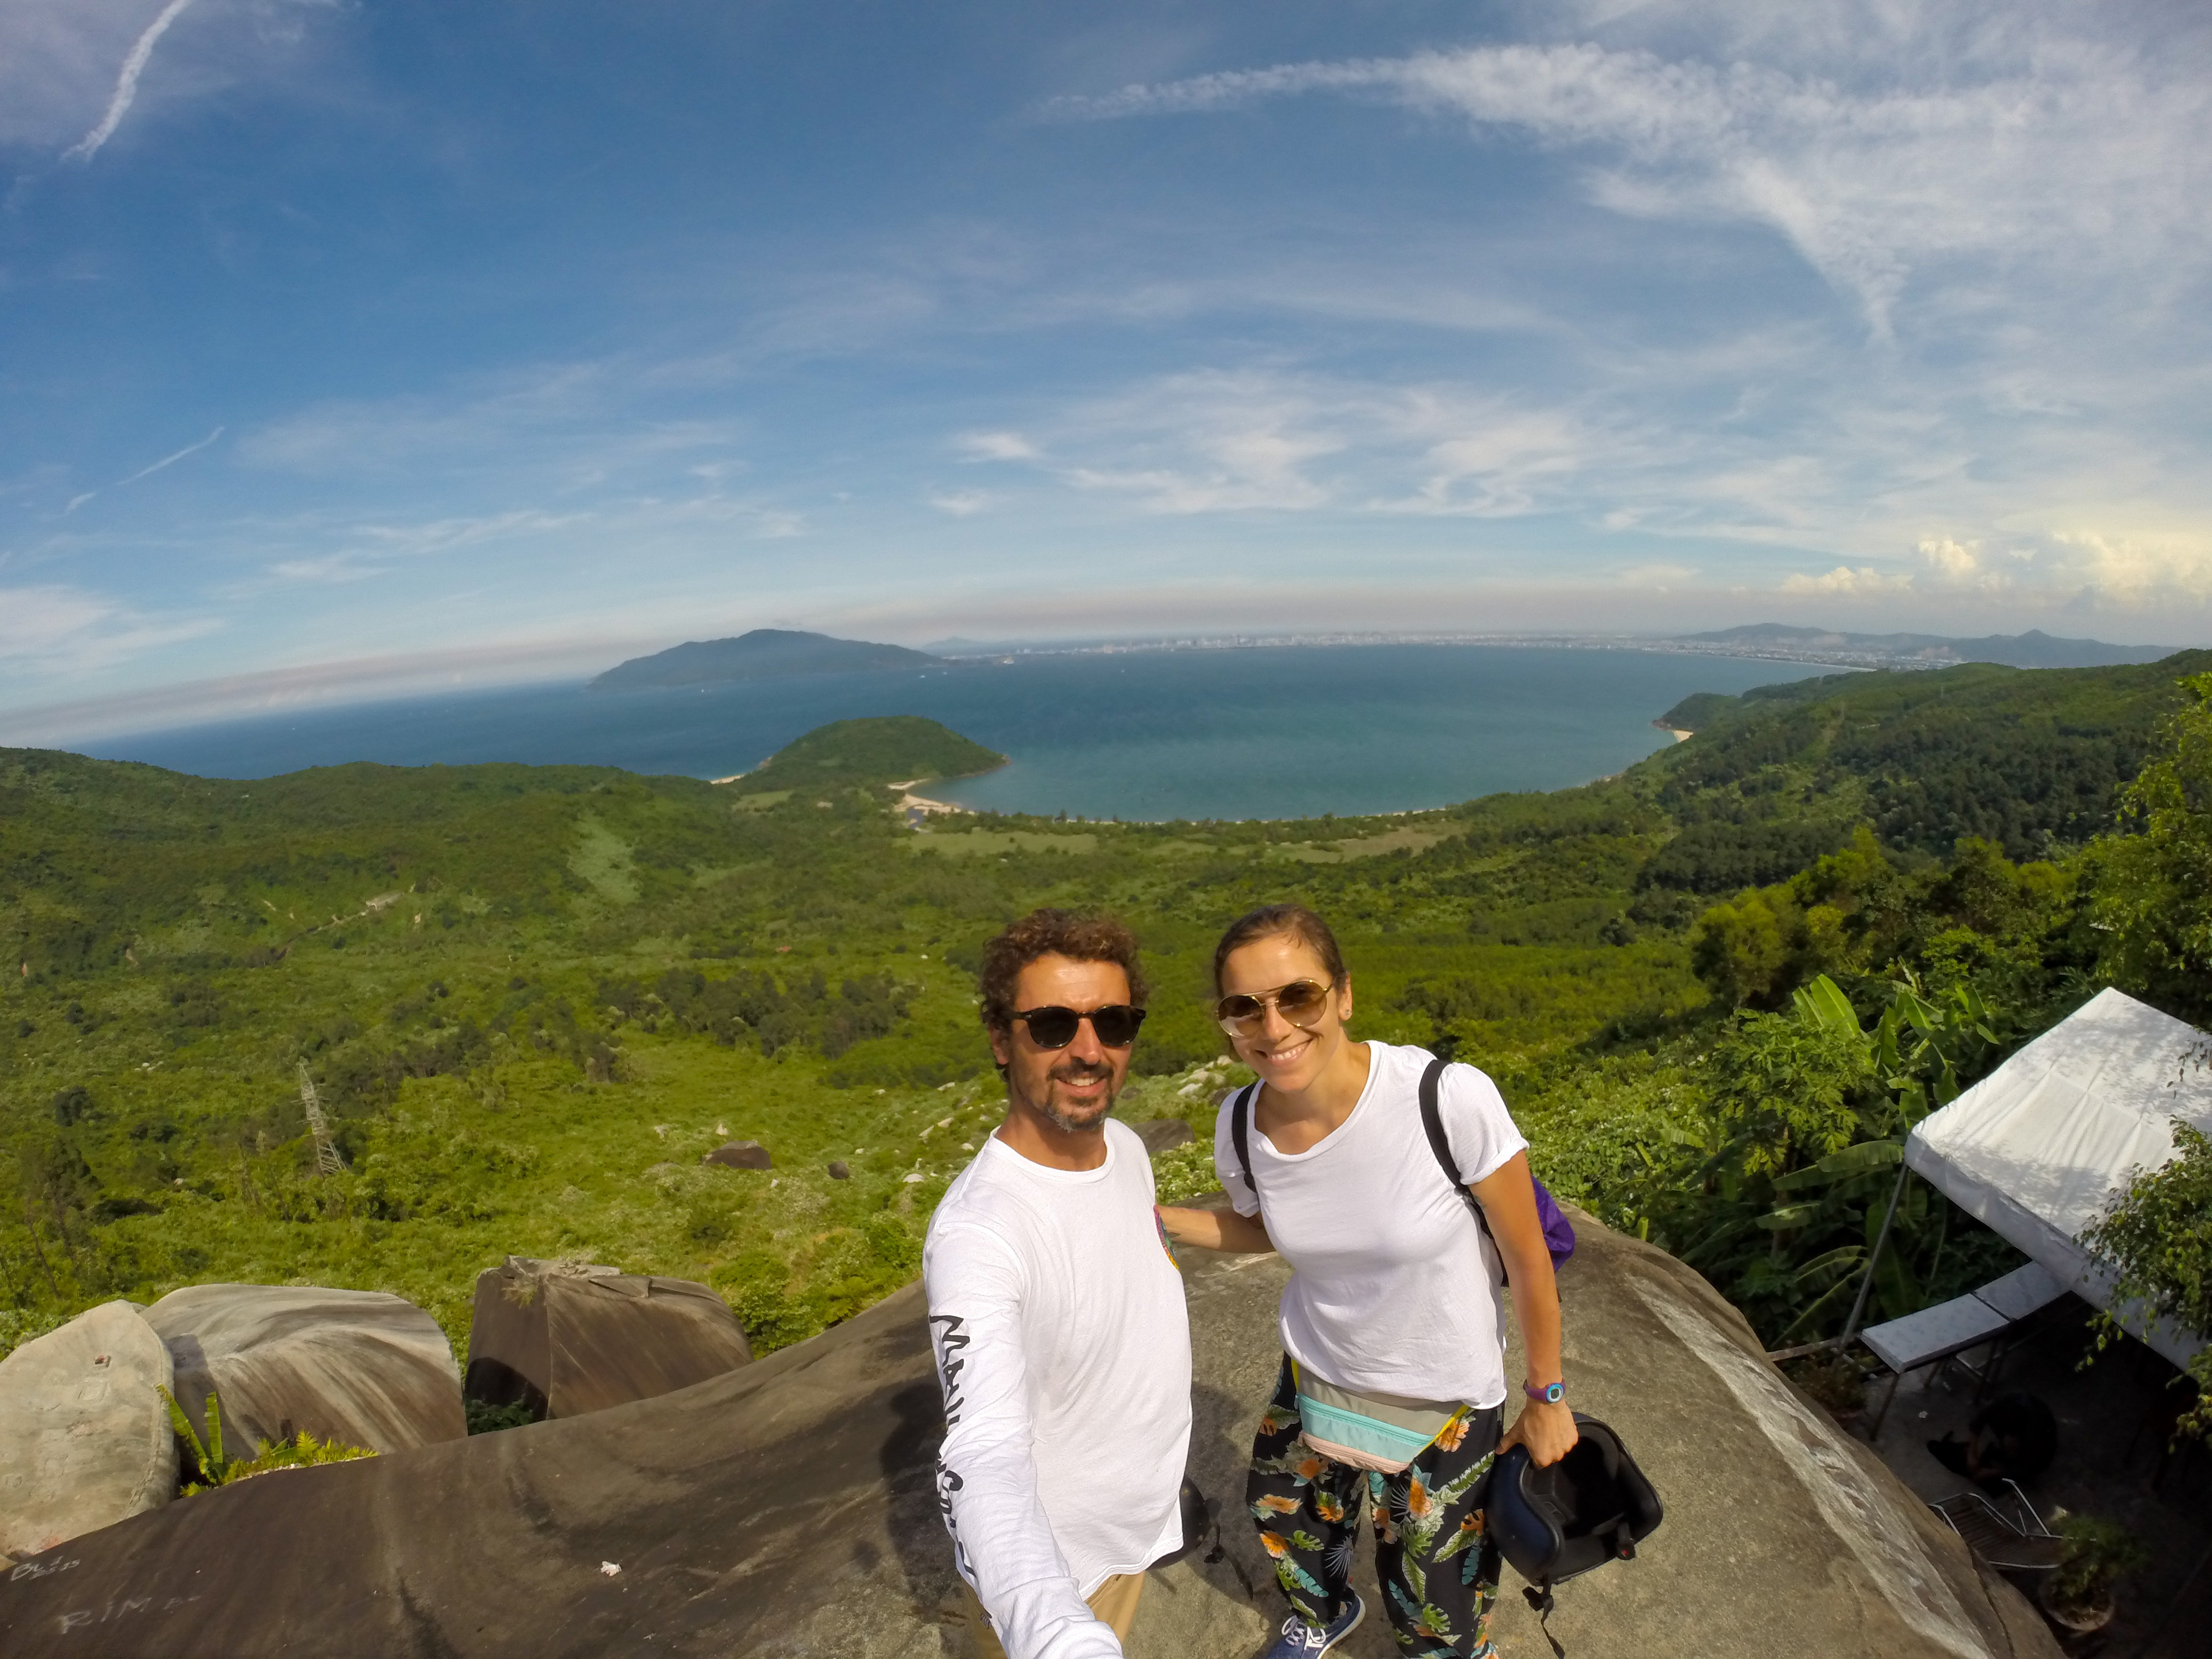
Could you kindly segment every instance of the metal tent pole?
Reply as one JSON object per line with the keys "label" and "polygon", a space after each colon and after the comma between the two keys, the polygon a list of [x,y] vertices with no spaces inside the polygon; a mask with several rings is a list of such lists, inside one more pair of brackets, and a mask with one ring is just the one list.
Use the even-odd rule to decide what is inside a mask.
{"label": "metal tent pole", "polygon": [[1838,1353],[1847,1350],[1856,1334],[1869,1294],[1873,1278],[1891,1231],[1910,1170],[1901,1164],[1900,1172],[1845,1328],[1837,1344]]}

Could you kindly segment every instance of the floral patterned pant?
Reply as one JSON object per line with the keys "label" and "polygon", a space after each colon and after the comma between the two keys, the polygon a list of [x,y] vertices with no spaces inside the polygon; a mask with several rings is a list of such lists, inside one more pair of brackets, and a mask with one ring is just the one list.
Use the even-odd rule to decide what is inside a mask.
{"label": "floral patterned pant", "polygon": [[1287,1358],[1255,1441],[1247,1489],[1248,1504],[1291,1607],[1310,1626],[1323,1627],[1335,1617],[1349,1592],[1349,1577],[1363,1498],[1372,1498],[1377,1571],[1397,1644],[1413,1659],[1486,1659],[1494,1653],[1488,1628],[1502,1562],[1496,1545],[1486,1536],[1484,1501],[1499,1433],[1498,1411],[1471,1411],[1454,1421],[1406,1471],[1392,1476],[1357,1469],[1320,1455],[1304,1445],[1291,1367]]}

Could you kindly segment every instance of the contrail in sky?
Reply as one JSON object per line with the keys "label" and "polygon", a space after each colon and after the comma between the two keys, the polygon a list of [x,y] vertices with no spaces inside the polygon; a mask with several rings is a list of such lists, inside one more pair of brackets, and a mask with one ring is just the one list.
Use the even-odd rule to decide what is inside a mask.
{"label": "contrail in sky", "polygon": [[111,137],[132,105],[138,82],[156,44],[175,20],[192,3],[192,0],[170,0],[136,42],[124,63],[108,106],[100,122],[78,143],[64,153],[63,159],[89,161]]}
{"label": "contrail in sky", "polygon": [[214,443],[226,430],[226,427],[219,426],[203,439],[185,447],[118,482],[116,487],[131,483],[166,468]]}

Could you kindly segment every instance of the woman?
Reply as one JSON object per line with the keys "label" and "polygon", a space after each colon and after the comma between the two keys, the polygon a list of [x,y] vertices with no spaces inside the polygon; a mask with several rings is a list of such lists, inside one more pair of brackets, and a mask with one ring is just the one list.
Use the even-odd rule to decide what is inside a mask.
{"label": "woman", "polygon": [[[1377,1572],[1401,1651],[1437,1659],[1485,1656],[1500,1558],[1485,1535],[1486,1478],[1498,1453],[1522,1443],[1539,1465],[1557,1462],[1577,1439],[1561,1381],[1559,1305],[1522,1139],[1491,1079],[1469,1066],[1443,1067],[1437,1100],[1449,1147],[1482,1211],[1482,1227],[1452,1187],[1423,1127],[1419,1091],[1431,1056],[1417,1048],[1349,1040],[1353,989],[1335,939],[1319,917],[1300,905],[1276,905],[1246,915],[1223,936],[1213,959],[1218,1021],[1261,1083],[1224,1102],[1216,1129],[1216,1162],[1234,1212],[1163,1208],[1161,1224],[1176,1242],[1233,1253],[1279,1250],[1294,1270],[1280,1304],[1284,1369],[1254,1443],[1247,1500],[1292,1610],[1267,1659],[1320,1659],[1360,1624],[1366,1610],[1347,1580],[1363,1497],[1374,1502]],[[1527,1401],[1502,1442],[1498,1430],[1508,1389],[1504,1370],[1501,1273],[1511,1285],[1528,1359]]]}

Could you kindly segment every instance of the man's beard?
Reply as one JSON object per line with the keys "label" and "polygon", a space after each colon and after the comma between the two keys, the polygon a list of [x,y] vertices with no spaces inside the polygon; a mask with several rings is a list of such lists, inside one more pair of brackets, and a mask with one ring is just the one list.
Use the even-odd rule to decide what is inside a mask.
{"label": "man's beard", "polygon": [[[1028,1103],[1038,1115],[1066,1133],[1100,1130],[1119,1092],[1111,1087],[1112,1066],[1071,1060],[1054,1066],[1048,1074],[1044,1099]],[[1053,1103],[1051,1085],[1055,1082],[1080,1083],[1098,1077],[1105,1078],[1110,1085],[1096,1105],[1085,1107],[1076,1112],[1066,1111]]]}

